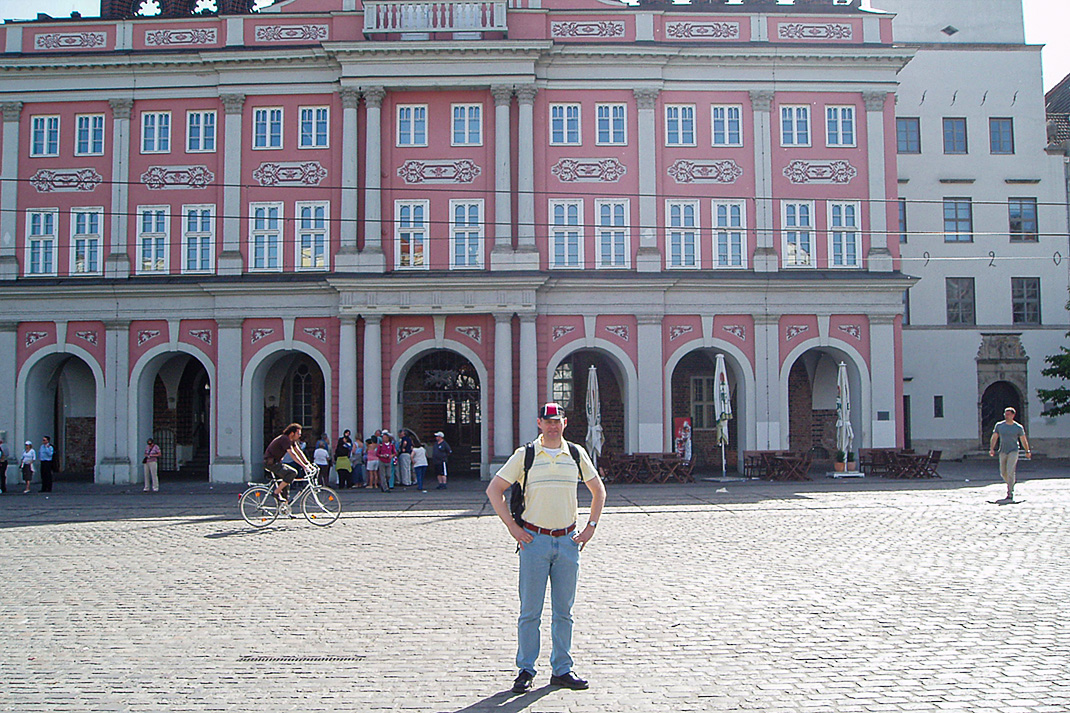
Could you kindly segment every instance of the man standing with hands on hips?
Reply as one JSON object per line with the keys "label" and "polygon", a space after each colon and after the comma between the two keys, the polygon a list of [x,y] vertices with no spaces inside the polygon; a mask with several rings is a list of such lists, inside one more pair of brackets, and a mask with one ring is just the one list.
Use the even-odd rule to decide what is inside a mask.
{"label": "man standing with hands on hips", "polygon": [[[531,691],[540,644],[540,622],[547,580],[551,587],[552,623],[551,684],[579,690],[588,688],[588,683],[574,674],[570,652],[573,626],[572,607],[575,599],[580,551],[593,536],[606,498],[605,488],[585,449],[564,440],[562,435],[567,423],[563,410],[557,403],[547,403],[540,410],[537,422],[540,435],[535,441],[516,450],[491,481],[486,490],[490,503],[517,543],[520,555],[519,574],[520,615],[518,621],[518,648],[516,662],[519,672],[511,689],[515,694]],[[577,532],[577,484],[581,480],[593,495],[586,527]],[[506,490],[519,481],[523,487],[523,513],[520,523],[515,519],[505,498]]]}
{"label": "man standing with hands on hips", "polygon": [[1007,486],[1007,495],[1004,501],[1013,501],[1013,492],[1016,481],[1016,470],[1019,454],[1019,439],[1026,452],[1027,458],[1032,455],[1024,427],[1015,421],[1016,411],[1013,407],[1007,407],[1004,412],[1004,420],[996,424],[990,440],[990,448],[989,455],[993,457],[996,453],[997,441],[999,445],[999,457],[1000,473]]}

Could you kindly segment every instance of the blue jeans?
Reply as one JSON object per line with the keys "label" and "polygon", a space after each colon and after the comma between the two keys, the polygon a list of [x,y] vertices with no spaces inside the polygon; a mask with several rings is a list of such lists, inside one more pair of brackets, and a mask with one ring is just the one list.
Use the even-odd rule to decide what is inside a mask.
{"label": "blue jeans", "polygon": [[570,653],[573,626],[572,609],[575,598],[579,565],[579,545],[568,535],[559,537],[532,533],[534,539],[520,550],[519,589],[521,609],[518,621],[518,648],[516,662],[517,668],[535,674],[534,666],[540,650],[540,621],[545,598],[546,584],[550,581],[552,610],[551,631],[552,648],[550,662],[553,675],[562,675],[572,670],[573,663]]}
{"label": "blue jeans", "polygon": [[424,488],[424,479],[428,466],[424,465],[422,466],[415,466],[414,468],[417,485],[418,489],[422,491]]}

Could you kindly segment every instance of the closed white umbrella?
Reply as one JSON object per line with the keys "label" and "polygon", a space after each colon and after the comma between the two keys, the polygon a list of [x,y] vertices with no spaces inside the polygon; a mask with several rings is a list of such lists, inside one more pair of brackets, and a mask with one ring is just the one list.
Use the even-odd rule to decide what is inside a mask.
{"label": "closed white umbrella", "polygon": [[721,448],[722,462],[722,476],[726,475],[725,447],[729,441],[728,422],[732,417],[730,389],[727,379],[727,373],[723,354],[716,355],[714,384],[716,390],[714,403],[717,426],[717,439]]}
{"label": "closed white umbrella", "polygon": [[600,408],[598,378],[595,366],[591,365],[588,372],[588,379],[585,409],[587,418],[588,428],[586,436],[586,444],[588,452],[596,468],[598,456],[601,452],[604,443]]}
{"label": "closed white umbrella", "polygon": [[853,440],[853,430],[850,420],[850,413],[851,409],[849,385],[846,364],[840,361],[837,377],[837,419],[836,423],[837,441],[837,449],[849,455]]}

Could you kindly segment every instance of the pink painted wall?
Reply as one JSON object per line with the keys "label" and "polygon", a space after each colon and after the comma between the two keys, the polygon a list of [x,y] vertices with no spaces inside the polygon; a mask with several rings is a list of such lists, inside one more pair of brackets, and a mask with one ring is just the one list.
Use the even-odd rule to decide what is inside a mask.
{"label": "pink painted wall", "polygon": [[213,364],[217,364],[217,326],[215,320],[181,320],[179,330],[178,341],[196,348],[206,354]]}
{"label": "pink painted wall", "polygon": [[858,314],[850,315],[831,315],[829,334],[831,340],[839,340],[849,345],[860,353],[866,364],[870,364],[870,335],[869,320],[866,315]]}
{"label": "pink painted wall", "polygon": [[105,362],[105,328],[103,323],[98,321],[76,321],[67,323],[66,343],[80,347],[91,354],[99,366],[103,369]]}
{"label": "pink painted wall", "polygon": [[128,338],[129,358],[128,369],[130,373],[141,356],[151,349],[168,343],[170,338],[168,321],[162,320],[135,320],[130,323]]}
{"label": "pink painted wall", "polygon": [[56,325],[51,322],[23,322],[18,325],[17,364],[19,370],[31,355],[42,348],[57,344]]}

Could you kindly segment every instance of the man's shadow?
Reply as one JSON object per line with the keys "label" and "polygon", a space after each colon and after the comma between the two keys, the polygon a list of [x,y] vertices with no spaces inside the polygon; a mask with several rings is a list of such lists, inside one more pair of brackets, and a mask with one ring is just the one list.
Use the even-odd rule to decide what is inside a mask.
{"label": "man's shadow", "polygon": [[524,694],[517,694],[509,690],[499,692],[465,707],[454,711],[441,711],[440,713],[520,713],[557,688],[549,684]]}

